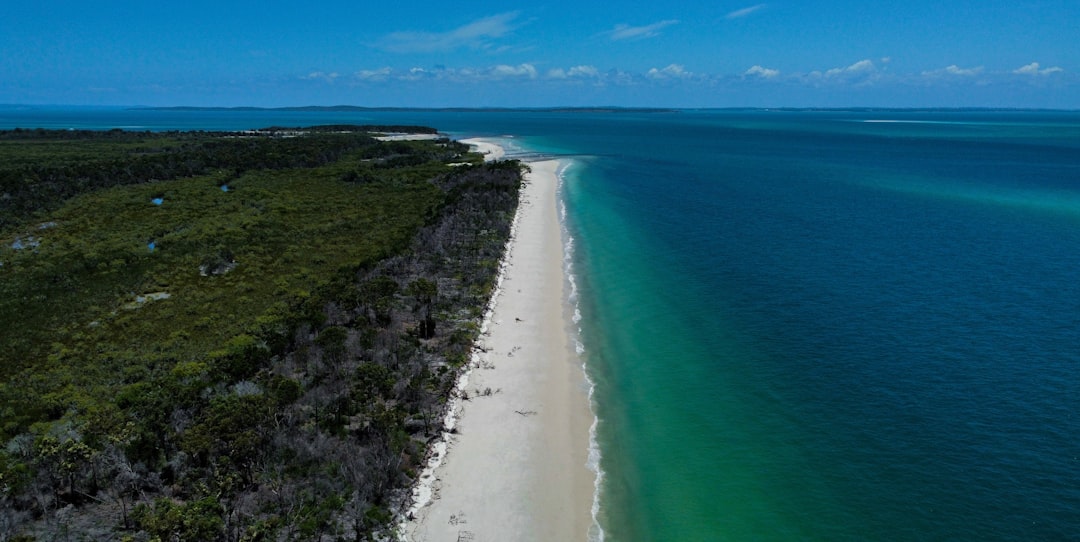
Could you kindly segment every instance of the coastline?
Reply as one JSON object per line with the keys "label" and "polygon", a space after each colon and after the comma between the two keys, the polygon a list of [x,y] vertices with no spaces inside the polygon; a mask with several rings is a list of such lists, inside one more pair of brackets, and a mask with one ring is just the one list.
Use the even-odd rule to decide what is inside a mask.
{"label": "coastline", "polygon": [[[588,467],[592,418],[588,384],[570,334],[572,324],[557,196],[560,161],[531,162],[496,289],[468,372],[458,383],[459,398],[453,399],[447,415],[445,441],[435,444],[428,465],[413,493],[414,501],[400,532],[409,541],[504,540],[587,540],[592,529],[596,473]],[[473,139],[462,141],[476,146],[488,161],[503,157],[504,150],[489,141]]]}
{"label": "coastline", "polygon": [[484,161],[492,161],[502,159],[505,155],[505,150],[502,146],[487,140],[479,138],[473,138],[469,139],[463,139],[459,141],[477,148],[474,151],[484,156]]}

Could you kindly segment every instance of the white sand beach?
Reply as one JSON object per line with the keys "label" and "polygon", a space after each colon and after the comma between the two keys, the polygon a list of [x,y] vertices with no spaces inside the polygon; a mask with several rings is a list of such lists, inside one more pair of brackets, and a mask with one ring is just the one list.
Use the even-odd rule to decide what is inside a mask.
{"label": "white sand beach", "polygon": [[[462,139],[461,142],[475,147],[474,151],[485,156],[485,160],[489,161],[494,160],[499,160],[505,156],[505,150],[502,146],[480,138],[474,138],[470,139]],[[554,177],[554,172],[551,173]]]}
{"label": "white sand beach", "polygon": [[386,142],[393,141],[412,141],[435,140],[446,136],[438,134],[395,133],[391,133],[381,136],[377,136],[373,139]]}
{"label": "white sand beach", "polygon": [[[532,163],[516,221],[516,233],[510,245],[500,289],[486,333],[481,338],[477,365],[468,376],[465,392],[470,398],[457,402],[456,434],[450,436],[440,467],[434,469],[430,504],[420,507],[402,530],[409,541],[585,541],[590,527],[595,475],[587,466],[589,430],[593,418],[588,401],[587,384],[569,334],[566,282],[563,267],[563,247],[557,209],[558,160]],[[490,159],[502,156],[502,148],[482,140],[464,140],[477,147]]]}

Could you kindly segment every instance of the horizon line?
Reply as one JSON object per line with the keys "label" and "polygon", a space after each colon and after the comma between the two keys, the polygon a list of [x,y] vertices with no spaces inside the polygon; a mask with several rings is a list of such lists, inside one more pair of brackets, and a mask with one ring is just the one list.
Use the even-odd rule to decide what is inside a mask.
{"label": "horizon line", "polygon": [[606,105],[584,106],[455,106],[435,107],[413,106],[364,106],[340,104],[336,105],[262,106],[196,106],[184,105],[162,106],[134,105],[27,104],[8,103],[0,104],[0,108],[59,108],[139,110],[150,111],[306,111],[314,112],[355,111],[370,111],[475,112],[651,112],[710,111],[884,111],[908,112],[923,111],[1005,111],[1080,112],[1080,108],[970,106],[755,106],[676,107],[656,106],[626,106]]}

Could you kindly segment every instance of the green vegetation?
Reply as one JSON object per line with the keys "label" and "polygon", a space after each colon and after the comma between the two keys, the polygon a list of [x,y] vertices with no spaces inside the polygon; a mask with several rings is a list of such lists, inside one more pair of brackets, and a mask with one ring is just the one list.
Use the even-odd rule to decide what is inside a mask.
{"label": "green vegetation", "polygon": [[477,334],[475,322],[487,300],[517,202],[521,170],[516,162],[484,164],[462,144],[446,140],[378,142],[370,132],[431,129],[335,126],[299,129],[277,128],[241,133],[169,133],[14,131],[0,134],[0,445],[0,537],[56,538],[75,531],[93,539],[198,540],[365,538],[385,527],[423,460],[428,440],[437,434],[447,394]]}

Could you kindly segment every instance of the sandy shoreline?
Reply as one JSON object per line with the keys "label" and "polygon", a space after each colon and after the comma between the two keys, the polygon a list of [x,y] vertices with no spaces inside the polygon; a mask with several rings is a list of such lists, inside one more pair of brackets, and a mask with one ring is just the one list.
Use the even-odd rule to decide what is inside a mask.
{"label": "sandy shoreline", "polygon": [[[593,418],[588,401],[588,388],[569,334],[570,325],[561,233],[557,210],[558,160],[531,163],[503,273],[501,285],[489,323],[479,342],[483,350],[473,359],[478,365],[469,375],[463,392],[470,398],[456,404],[456,434],[450,436],[440,465],[433,472],[430,503],[414,511],[415,519],[403,525],[404,536],[411,541],[587,540],[591,524],[595,474],[587,468],[589,429]],[[489,160],[502,155],[502,148],[483,140],[464,140],[479,147]]]}
{"label": "sandy shoreline", "polygon": [[438,134],[397,133],[391,133],[381,136],[377,136],[373,139],[386,142],[393,141],[412,141],[435,140],[445,136]]}
{"label": "sandy shoreline", "polygon": [[502,146],[480,138],[474,138],[470,139],[464,139],[459,141],[475,147],[474,152],[484,155],[486,161],[499,160],[505,156],[505,150]]}

